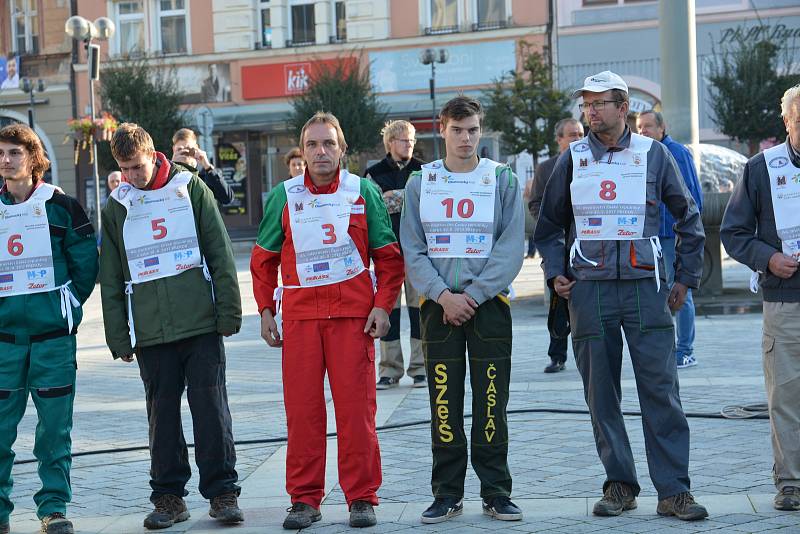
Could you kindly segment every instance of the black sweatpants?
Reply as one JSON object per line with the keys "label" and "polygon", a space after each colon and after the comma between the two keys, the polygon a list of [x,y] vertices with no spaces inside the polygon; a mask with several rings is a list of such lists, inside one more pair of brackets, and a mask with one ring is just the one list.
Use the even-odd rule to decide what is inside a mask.
{"label": "black sweatpants", "polygon": [[137,349],[137,360],[145,387],[151,459],[151,502],[166,493],[183,497],[189,493],[184,489],[192,474],[181,421],[181,397],[186,388],[194,429],[195,457],[200,476],[199,491],[207,499],[231,492],[239,494],[238,475],[235,469],[236,457],[225,379],[225,355],[222,337],[215,333],[207,333],[169,343]]}

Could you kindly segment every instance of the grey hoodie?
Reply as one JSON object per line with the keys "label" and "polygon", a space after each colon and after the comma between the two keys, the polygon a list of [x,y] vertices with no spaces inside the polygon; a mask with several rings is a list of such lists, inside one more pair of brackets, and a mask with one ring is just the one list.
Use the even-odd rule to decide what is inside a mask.
{"label": "grey hoodie", "polygon": [[480,304],[508,291],[509,286],[519,272],[523,263],[524,215],[522,197],[518,179],[507,165],[500,165],[496,171],[495,213],[493,229],[494,238],[490,258],[429,258],[427,253],[428,247],[419,212],[422,171],[417,171],[411,175],[406,185],[405,200],[401,218],[401,241],[406,267],[406,274],[414,288],[429,299],[436,300],[446,289],[467,294]]}

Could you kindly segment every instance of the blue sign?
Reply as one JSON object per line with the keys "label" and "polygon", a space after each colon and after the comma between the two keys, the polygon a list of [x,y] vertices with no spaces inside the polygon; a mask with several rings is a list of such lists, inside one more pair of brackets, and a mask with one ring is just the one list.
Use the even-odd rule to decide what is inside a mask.
{"label": "blue sign", "polygon": [[0,57],[0,89],[15,89],[19,87],[20,78],[19,77],[19,73],[20,59],[18,55],[11,58]]}
{"label": "blue sign", "polygon": [[[441,47],[447,49],[449,56],[447,63],[436,65],[436,87],[459,87],[488,84],[516,69],[516,44],[514,40],[503,40]],[[387,93],[400,91],[428,89],[431,67],[420,62],[419,55],[424,48],[412,48],[402,50],[369,52],[371,79],[378,93]]]}

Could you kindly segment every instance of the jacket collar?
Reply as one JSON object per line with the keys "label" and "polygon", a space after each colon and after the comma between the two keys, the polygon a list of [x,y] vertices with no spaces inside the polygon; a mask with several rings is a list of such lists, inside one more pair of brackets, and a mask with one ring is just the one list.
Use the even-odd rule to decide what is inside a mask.
{"label": "jacket collar", "polygon": [[341,173],[340,166],[337,166],[335,178],[330,184],[319,187],[315,185],[311,179],[308,169],[307,167],[304,174],[304,184],[309,191],[313,194],[328,194],[335,193],[338,189],[340,182],[340,177]]}
{"label": "jacket collar", "polygon": [[790,159],[792,163],[795,167],[800,167],[800,154],[791,144],[788,135],[785,142],[786,143],[787,149]]}
{"label": "jacket collar", "polygon": [[[169,181],[171,177],[171,171],[173,167],[170,162],[163,153],[156,151],[156,162],[155,177],[142,190],[157,190],[165,186]],[[123,174],[122,180],[123,182],[130,183]]]}
{"label": "jacket collar", "polygon": [[587,138],[594,160],[599,160],[608,152],[615,152],[624,150],[630,147],[632,131],[626,126],[622,135],[613,147],[609,147],[601,142],[594,132],[590,132]]}

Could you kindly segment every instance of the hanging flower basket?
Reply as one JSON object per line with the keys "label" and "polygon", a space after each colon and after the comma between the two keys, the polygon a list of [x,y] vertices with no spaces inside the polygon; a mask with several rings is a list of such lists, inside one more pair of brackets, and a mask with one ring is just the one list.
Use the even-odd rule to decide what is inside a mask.
{"label": "hanging flower basket", "polygon": [[[65,137],[64,143],[72,140],[74,144],[74,161],[77,166],[80,151],[90,149],[93,142],[110,141],[118,126],[118,122],[112,115],[107,112],[102,112],[99,118],[92,120],[88,115],[77,119],[71,119],[67,121],[68,133]],[[94,162],[94,154],[92,150],[89,150],[89,164]]]}

